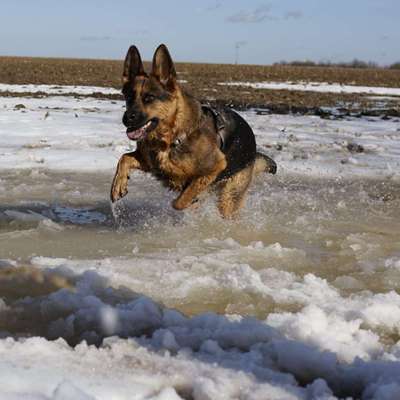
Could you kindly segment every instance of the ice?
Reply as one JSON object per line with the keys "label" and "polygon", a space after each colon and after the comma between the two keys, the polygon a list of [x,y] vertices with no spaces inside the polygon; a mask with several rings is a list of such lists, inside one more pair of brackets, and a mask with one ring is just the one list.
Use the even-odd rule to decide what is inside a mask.
{"label": "ice", "polygon": [[399,256],[398,258],[392,257],[394,258],[390,258],[386,260],[385,261],[385,267],[388,268],[392,268],[398,270],[400,270],[400,260]]}
{"label": "ice", "polygon": [[[339,333],[341,329],[345,337],[337,340],[343,343],[347,342],[351,345],[362,340],[365,335],[367,343],[373,343],[375,347],[379,340],[377,336],[360,327],[362,322],[371,327],[385,327],[389,330],[395,329],[399,322],[400,308],[400,296],[393,292],[385,294],[368,295],[362,293],[349,299],[343,298],[336,289],[323,280],[311,274],[307,274],[302,281],[293,276],[286,278],[286,272],[274,273],[285,278],[280,285],[269,286],[269,280],[272,275],[261,270],[259,274],[255,273],[254,278],[249,280],[245,276],[241,276],[242,282],[240,288],[258,292],[265,296],[269,296],[278,303],[301,304],[307,305],[302,312],[297,314],[270,314],[269,319],[274,326],[279,326],[286,333],[285,326],[289,326],[288,330],[294,332],[293,324],[297,324],[306,330],[298,334],[305,339],[309,330],[311,336],[325,338],[328,333],[340,338]],[[122,284],[129,284],[130,289],[140,291],[140,286],[126,279],[113,279],[115,275],[110,275],[114,285]],[[78,270],[77,266],[72,262],[50,259],[54,268],[65,266]],[[104,270],[100,266],[100,259],[94,263],[97,271],[104,271],[109,268],[110,262],[104,263]],[[51,265],[43,259],[34,259],[35,265],[47,266]],[[230,287],[237,288],[239,279],[235,278],[228,281]],[[340,351],[336,348],[336,353],[341,354],[346,357],[351,357],[349,351],[345,349]],[[148,286],[147,295],[157,296],[157,292]],[[215,279],[220,279],[219,285],[223,285],[227,278],[217,275]],[[319,323],[308,327],[306,321],[318,320]],[[367,349],[366,354],[373,355],[373,349]],[[355,355],[362,356],[362,351],[355,351]],[[336,326],[339,331],[332,333]],[[236,273],[233,267],[232,273],[234,277]],[[64,299],[58,303],[66,304]],[[317,308],[313,307],[314,304],[320,304]],[[117,259],[111,265],[118,264]],[[190,289],[185,285],[186,291]],[[325,334],[320,336],[321,331]],[[152,314],[147,310],[148,315]],[[300,318],[300,322],[296,319]]]}
{"label": "ice", "polygon": [[[399,384],[400,362],[399,353],[396,346],[383,352],[382,345],[377,346],[377,336],[360,328],[359,321],[345,322],[326,315],[316,306],[308,306],[297,316],[290,318],[284,314],[263,321],[235,316],[229,318],[210,313],[188,318],[176,311],[163,308],[143,296],[121,298],[117,291],[110,288],[107,281],[92,273],[85,273],[78,277],[77,291],[61,290],[43,297],[24,300],[19,306],[38,314],[36,320],[47,320],[47,338],[55,338],[61,336],[70,341],[77,335],[90,341],[96,341],[101,347],[89,346],[82,342],[73,349],[62,339],[51,341],[39,337],[15,340],[9,338],[0,340],[0,393],[33,393],[56,398],[73,395],[83,399],[90,398],[105,399],[112,393],[115,398],[128,399],[133,390],[138,398],[180,398],[179,393],[190,393],[196,400],[204,398],[221,399],[227,398],[264,399],[263,394],[267,389],[270,399],[306,399],[310,396],[324,396],[333,399],[332,390],[353,395],[360,390],[368,399],[368,393],[396,393]],[[306,388],[299,387],[294,377],[310,383]],[[101,345],[98,339],[111,335],[119,335],[107,337]],[[379,360],[390,355],[391,361]],[[368,352],[365,362],[359,359]],[[278,331],[279,320],[285,321]],[[345,355],[340,361],[335,354]],[[112,323],[105,329],[104,321]],[[137,338],[123,339],[126,335]],[[119,380],[119,385],[115,387],[115,379]]]}
{"label": "ice", "polygon": [[58,206],[54,208],[54,212],[58,218],[65,222],[69,222],[77,224],[88,224],[96,222],[98,223],[104,222],[106,218],[102,213],[85,208],[78,208],[64,207]]}
{"label": "ice", "polygon": [[317,346],[319,348],[331,351],[339,355],[341,360],[347,362],[351,362],[357,357],[365,359],[369,359],[371,355],[374,356],[382,352],[382,348],[379,342],[379,336],[368,330],[360,329],[362,319],[353,319],[347,322],[342,316],[324,312],[324,310],[315,305],[311,305],[304,308],[301,313],[295,314],[271,314],[268,318],[268,322],[273,326],[285,333],[287,337]]}
{"label": "ice", "polygon": [[176,392],[173,388],[168,388],[162,389],[162,391],[157,395],[152,398],[155,400],[182,400],[182,397],[178,396]]}
{"label": "ice", "polygon": [[[213,197],[196,212],[179,213],[169,208],[173,195],[160,187],[156,181],[139,173],[132,174],[128,198],[109,208],[109,186],[119,155],[134,148],[120,123],[124,102],[62,96],[66,93],[90,94],[102,88],[0,86],[0,91],[46,91],[48,98],[0,98],[0,199],[0,377],[0,399],[46,400],[131,399],[228,399],[263,400],[359,398],[365,400],[397,399],[400,388],[399,212],[400,148],[398,121],[375,118],[349,118],[328,121],[314,116],[260,115],[253,110],[241,113],[255,130],[258,147],[278,161],[278,175],[257,178],[250,191],[247,205],[237,221],[220,221]],[[349,151],[349,144],[363,146],[363,153]],[[120,224],[113,226],[113,211]]]}
{"label": "ice", "polygon": [[43,221],[47,219],[46,217],[30,210],[27,212],[23,212],[12,210],[6,210],[5,209],[4,214],[11,218],[21,221],[26,222],[39,222]]}
{"label": "ice", "polygon": [[53,396],[54,400],[69,400],[73,399],[80,400],[94,400],[95,398],[86,394],[81,390],[74,386],[74,385],[67,381],[64,382],[59,384],[54,391],[54,392]]}

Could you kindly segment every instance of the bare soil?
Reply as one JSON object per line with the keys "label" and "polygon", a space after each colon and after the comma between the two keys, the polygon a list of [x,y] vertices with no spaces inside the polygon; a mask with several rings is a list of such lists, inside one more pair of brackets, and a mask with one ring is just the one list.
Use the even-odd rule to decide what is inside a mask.
{"label": "bare soil", "polygon": [[[369,86],[400,87],[400,70],[326,67],[270,66],[190,63],[176,63],[176,67],[181,84],[202,101],[231,105],[237,108],[247,108],[251,107],[268,108],[275,112],[285,112],[317,113],[321,107],[339,107],[350,112],[363,112],[377,108],[377,100],[370,99],[369,95],[321,93],[281,90],[256,89],[245,87],[217,85],[219,82],[236,81],[248,81],[252,82],[267,81],[295,82],[302,81],[323,82]],[[121,88],[122,61],[111,60],[11,57],[0,57],[0,82],[14,84],[87,85]],[[400,110],[399,102],[387,100],[383,113],[390,116],[399,116]],[[118,98],[118,95],[110,95],[98,94],[99,97]],[[22,96],[3,91],[2,96]],[[43,92],[34,96],[44,96]],[[144,65],[149,69],[149,62]]]}

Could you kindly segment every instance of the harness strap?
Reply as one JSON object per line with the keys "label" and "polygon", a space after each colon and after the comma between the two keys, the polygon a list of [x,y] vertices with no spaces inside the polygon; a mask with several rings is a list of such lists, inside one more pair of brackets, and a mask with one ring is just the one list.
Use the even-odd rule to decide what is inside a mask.
{"label": "harness strap", "polygon": [[207,104],[206,105],[202,105],[202,109],[208,111],[213,115],[215,123],[218,136],[220,140],[220,149],[223,150],[225,146],[225,122],[223,117],[219,111],[218,111],[213,107]]}

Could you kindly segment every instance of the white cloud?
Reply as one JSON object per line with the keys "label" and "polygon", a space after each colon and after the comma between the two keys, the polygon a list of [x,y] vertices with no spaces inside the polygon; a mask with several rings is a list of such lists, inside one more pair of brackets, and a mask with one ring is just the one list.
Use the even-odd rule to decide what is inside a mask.
{"label": "white cloud", "polygon": [[237,23],[258,23],[262,22],[266,20],[275,20],[276,18],[271,13],[271,6],[267,4],[259,6],[255,9],[250,11],[246,11],[242,10],[237,13],[230,16],[226,19],[228,22]]}
{"label": "white cloud", "polygon": [[302,11],[298,10],[289,10],[291,11],[287,11],[284,16],[285,19],[299,19],[303,17],[303,15]]}
{"label": "white cloud", "polygon": [[107,41],[112,39],[112,37],[110,36],[104,36],[88,35],[84,35],[86,36],[81,36],[80,39],[82,41]]}

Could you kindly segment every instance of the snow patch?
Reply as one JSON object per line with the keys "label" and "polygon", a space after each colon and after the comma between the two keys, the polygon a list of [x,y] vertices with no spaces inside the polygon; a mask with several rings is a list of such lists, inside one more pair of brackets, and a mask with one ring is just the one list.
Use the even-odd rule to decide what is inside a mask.
{"label": "snow patch", "polygon": [[345,85],[337,83],[315,82],[245,82],[236,81],[232,82],[220,82],[219,85],[232,86],[238,86],[249,87],[257,89],[284,90],[307,91],[327,93],[351,93],[377,95],[400,96],[400,88],[380,87],[365,86]]}

